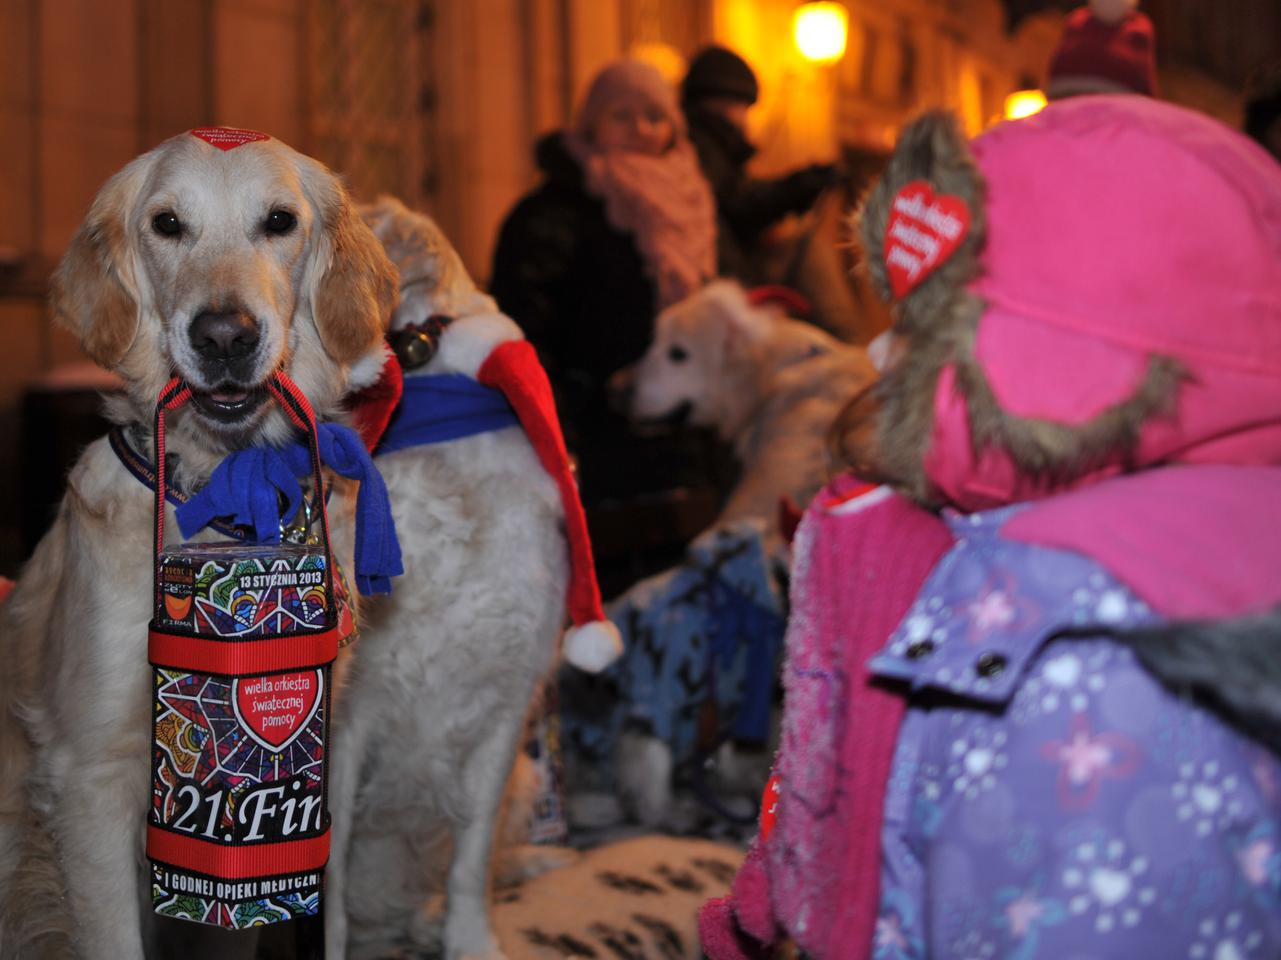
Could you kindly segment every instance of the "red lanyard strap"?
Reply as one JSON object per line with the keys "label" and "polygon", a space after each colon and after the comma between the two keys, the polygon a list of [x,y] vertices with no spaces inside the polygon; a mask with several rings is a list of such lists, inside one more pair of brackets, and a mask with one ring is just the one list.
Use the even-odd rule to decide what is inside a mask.
{"label": "red lanyard strap", "polygon": [[[283,371],[276,371],[267,384],[268,392],[275,398],[291,421],[305,433],[311,455],[314,491],[320,514],[322,543],[325,553],[325,580],[326,604],[332,619],[336,608],[333,584],[333,562],[327,511],[325,502],[321,460],[314,411],[309,401],[298,386]],[[154,515],[155,549],[153,568],[154,602],[157,610],[163,602],[160,572],[160,557],[164,551],[164,516],[166,499],[165,416],[167,411],[178,409],[191,399],[192,389],[181,377],[174,377],[162,389],[158,397],[155,416],[154,435],[156,474]]]}

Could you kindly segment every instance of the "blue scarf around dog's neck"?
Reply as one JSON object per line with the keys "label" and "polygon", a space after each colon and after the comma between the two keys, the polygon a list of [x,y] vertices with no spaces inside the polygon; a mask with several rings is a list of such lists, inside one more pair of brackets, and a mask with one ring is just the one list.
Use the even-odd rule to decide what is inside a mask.
{"label": "blue scarf around dog's neck", "polygon": [[[295,443],[282,448],[253,448],[234,452],[223,460],[202,490],[176,509],[180,528],[187,537],[217,517],[230,517],[233,523],[251,528],[260,543],[279,540],[279,495],[285,499],[285,515],[292,516],[301,504],[301,490],[297,478],[310,474],[310,454],[303,444]],[[421,445],[440,443],[520,424],[517,416],[502,391],[484,386],[461,373],[406,377],[403,395],[374,454],[381,454]],[[321,460],[338,474],[361,481],[357,501],[355,560],[357,588],[363,594],[390,592],[390,577],[403,573],[400,550],[383,479],[355,433],[346,427],[326,422],[318,426]]]}
{"label": "blue scarf around dog's neck", "polygon": [[520,420],[502,391],[483,385],[463,374],[433,374],[405,377],[403,395],[375,451],[379,455],[416,446],[439,443],[518,425]]}
{"label": "blue scarf around dog's neck", "polygon": [[[303,494],[298,478],[311,476],[311,454],[306,444],[295,442],[282,447],[254,447],[229,453],[214,471],[207,485],[175,510],[183,536],[190,536],[216,518],[227,517],[235,524],[251,528],[256,542],[279,543],[280,499],[285,499],[284,516],[293,517],[301,506]],[[360,481],[356,505],[355,544],[355,578],[360,594],[391,593],[390,578],[403,573],[402,559],[386,486],[359,436],[347,426],[324,422],[317,427],[320,461],[340,475]]]}

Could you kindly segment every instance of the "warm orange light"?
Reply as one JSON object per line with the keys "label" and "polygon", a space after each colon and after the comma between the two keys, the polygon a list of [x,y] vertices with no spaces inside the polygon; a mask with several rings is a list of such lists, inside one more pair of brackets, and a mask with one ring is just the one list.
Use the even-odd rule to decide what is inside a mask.
{"label": "warm orange light", "polygon": [[671,45],[661,42],[642,42],[633,45],[629,52],[631,57],[655,67],[665,80],[674,86],[678,85],[685,73],[687,65],[683,56]]}
{"label": "warm orange light", "polygon": [[1004,114],[1006,119],[1013,120],[1021,119],[1032,115],[1038,112],[1046,106],[1047,100],[1043,92],[1039,90],[1022,90],[1009,94],[1006,98],[1004,104]]}
{"label": "warm orange light", "polygon": [[793,20],[793,32],[796,45],[801,54],[809,61],[817,63],[833,63],[841,59],[846,49],[848,14],[842,3],[825,2],[807,2],[800,5],[795,12]]}

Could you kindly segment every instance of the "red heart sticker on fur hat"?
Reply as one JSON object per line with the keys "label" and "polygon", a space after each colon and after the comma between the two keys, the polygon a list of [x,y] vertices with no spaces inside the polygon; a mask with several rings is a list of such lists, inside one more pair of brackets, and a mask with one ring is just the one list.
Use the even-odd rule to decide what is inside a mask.
{"label": "red heart sticker on fur hat", "polygon": [[929,181],[919,180],[908,183],[897,192],[893,198],[884,244],[884,258],[895,298],[901,298],[914,288],[953,253],[967,234],[970,224],[970,214],[967,204],[958,196],[946,194],[936,196]]}
{"label": "red heart sticker on fur hat", "polygon": [[191,135],[203,140],[223,151],[230,150],[250,142],[262,141],[271,139],[269,135],[256,131],[227,127],[214,127],[212,128],[197,128],[190,131]]}
{"label": "red heart sticker on fur hat", "polygon": [[318,708],[321,698],[323,678],[320,669],[301,672],[276,674],[249,678],[237,678],[233,683],[233,710],[243,729],[255,740],[269,750],[279,751],[292,742],[307,725]]}

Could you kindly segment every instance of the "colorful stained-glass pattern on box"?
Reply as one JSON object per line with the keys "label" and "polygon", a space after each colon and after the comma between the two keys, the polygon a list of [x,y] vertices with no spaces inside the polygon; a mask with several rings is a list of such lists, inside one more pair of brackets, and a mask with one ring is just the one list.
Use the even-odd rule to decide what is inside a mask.
{"label": "colorful stained-glass pattern on box", "polygon": [[[218,845],[215,850],[241,849],[247,845],[306,839],[322,834],[329,824],[324,802],[329,671],[327,667],[240,678],[163,668],[153,668],[153,792],[150,813],[152,824]],[[179,547],[161,557],[162,609],[157,610],[157,628],[235,643],[275,635],[321,630],[327,627],[323,553],[304,547],[227,545]],[[153,904],[159,914],[236,929],[318,913],[322,871],[233,879],[222,876],[215,855],[206,874],[152,859]]]}

